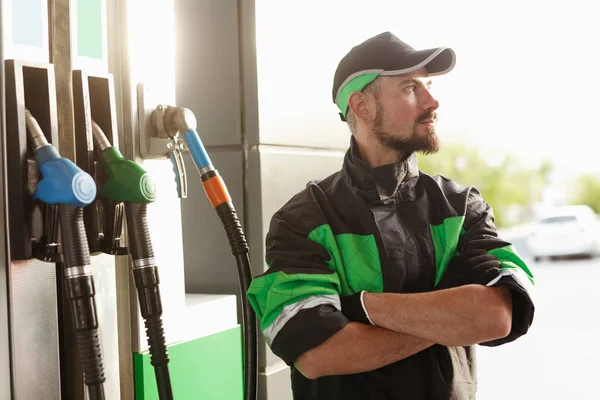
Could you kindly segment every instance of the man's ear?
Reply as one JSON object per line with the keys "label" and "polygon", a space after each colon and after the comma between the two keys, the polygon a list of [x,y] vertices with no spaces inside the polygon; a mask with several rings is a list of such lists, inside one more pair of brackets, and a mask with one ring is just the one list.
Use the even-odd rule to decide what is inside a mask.
{"label": "man's ear", "polygon": [[363,121],[364,122],[369,122],[373,121],[376,115],[374,106],[375,106],[374,102],[369,97],[366,93],[358,92],[353,92],[350,96],[348,102],[349,108],[352,112],[355,118]]}

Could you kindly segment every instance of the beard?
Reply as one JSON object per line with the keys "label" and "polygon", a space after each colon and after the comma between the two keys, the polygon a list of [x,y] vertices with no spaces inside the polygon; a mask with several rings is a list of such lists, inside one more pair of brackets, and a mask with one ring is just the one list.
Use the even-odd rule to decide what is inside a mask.
{"label": "beard", "polygon": [[[384,115],[383,108],[377,99],[377,110],[373,130],[375,137],[382,146],[388,149],[400,152],[407,156],[415,152],[419,152],[425,154],[433,154],[438,152],[440,146],[438,137],[435,131],[435,126],[429,126],[427,132],[423,133],[418,133],[418,127],[421,122],[428,119],[437,120],[437,114],[433,111],[428,111],[419,117],[412,126],[403,126],[400,133],[396,128],[393,133],[384,125]],[[397,136],[401,133],[400,137]]]}

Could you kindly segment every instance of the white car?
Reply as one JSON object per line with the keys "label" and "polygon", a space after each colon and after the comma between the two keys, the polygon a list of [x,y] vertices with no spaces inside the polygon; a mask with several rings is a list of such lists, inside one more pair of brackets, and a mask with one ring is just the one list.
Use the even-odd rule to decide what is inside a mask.
{"label": "white car", "polygon": [[598,255],[600,251],[600,226],[597,215],[590,207],[582,205],[576,205],[552,208],[541,215],[535,223],[527,241],[528,250],[536,262],[546,257],[580,256],[588,256],[592,257]]}

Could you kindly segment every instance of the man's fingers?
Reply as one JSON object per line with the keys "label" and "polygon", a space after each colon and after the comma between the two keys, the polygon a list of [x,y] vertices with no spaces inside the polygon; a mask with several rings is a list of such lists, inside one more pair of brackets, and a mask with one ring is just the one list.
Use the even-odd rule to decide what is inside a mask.
{"label": "man's fingers", "polygon": [[470,275],[468,274],[472,274],[483,273],[484,271],[493,270],[499,272],[500,270],[500,263],[494,260],[490,260],[482,263],[480,263],[472,267],[467,270],[465,268],[465,274]]}
{"label": "man's fingers", "polygon": [[494,256],[481,249],[472,249],[458,255],[451,261],[438,286],[442,288],[453,287],[459,286],[471,283],[482,284],[487,284],[497,276],[500,272],[501,264],[499,260]]}
{"label": "man's fingers", "polygon": [[467,267],[471,266],[475,266],[484,263],[490,262],[494,263],[499,266],[500,264],[499,260],[494,256],[489,254],[485,253],[468,259],[463,262],[462,265]]}
{"label": "man's fingers", "polygon": [[472,249],[466,250],[458,255],[458,257],[465,258],[471,258],[479,255],[486,254],[488,253],[483,249],[475,248],[476,249]]}
{"label": "man's fingers", "polygon": [[500,269],[496,263],[492,262],[487,262],[478,265],[478,266],[470,270],[470,272],[466,275],[470,276],[474,283],[483,284],[487,284],[496,277],[497,277],[500,272]]}

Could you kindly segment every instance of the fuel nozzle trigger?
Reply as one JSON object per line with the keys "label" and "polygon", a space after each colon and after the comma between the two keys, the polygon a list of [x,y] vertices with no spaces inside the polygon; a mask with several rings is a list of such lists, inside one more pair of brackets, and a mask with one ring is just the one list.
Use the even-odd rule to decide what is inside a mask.
{"label": "fuel nozzle trigger", "polygon": [[173,151],[169,152],[169,157],[172,163],[177,189],[178,197],[183,199],[187,198],[187,178],[185,166],[182,153],[180,147],[176,146]]}
{"label": "fuel nozzle trigger", "polygon": [[155,131],[158,137],[171,140],[167,145],[169,149],[168,156],[172,163],[179,198],[187,198],[187,175],[182,153],[184,146],[184,141],[180,134],[181,133],[177,123],[179,116],[180,108],[166,105],[159,104],[152,113],[151,120]]}

